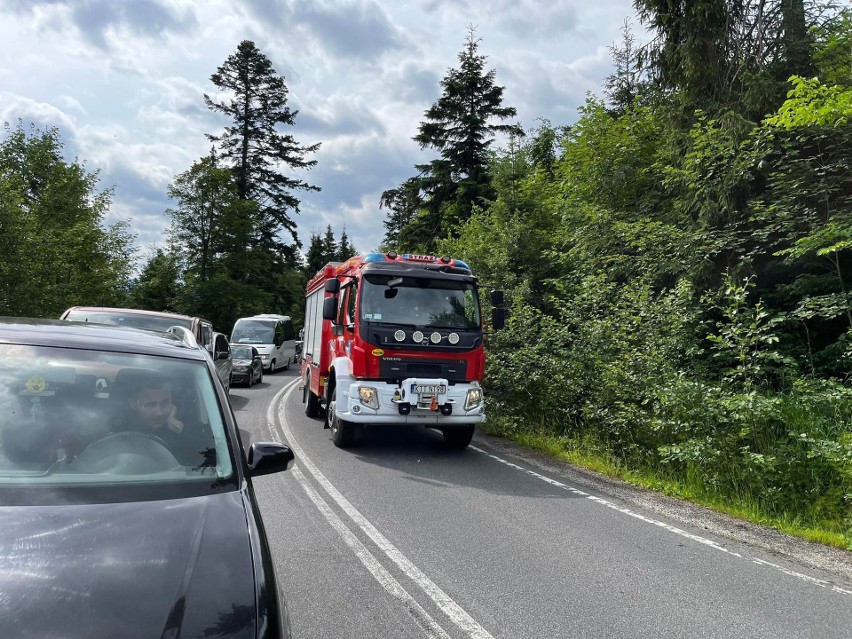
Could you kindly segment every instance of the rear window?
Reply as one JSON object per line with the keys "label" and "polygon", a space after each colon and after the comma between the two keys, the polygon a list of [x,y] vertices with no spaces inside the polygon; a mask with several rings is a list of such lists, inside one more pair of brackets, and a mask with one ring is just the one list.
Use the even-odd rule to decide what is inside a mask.
{"label": "rear window", "polygon": [[92,311],[70,310],[65,320],[115,325],[164,332],[173,326],[179,326],[192,330],[191,319],[159,317],[155,315],[146,315],[107,311]]}

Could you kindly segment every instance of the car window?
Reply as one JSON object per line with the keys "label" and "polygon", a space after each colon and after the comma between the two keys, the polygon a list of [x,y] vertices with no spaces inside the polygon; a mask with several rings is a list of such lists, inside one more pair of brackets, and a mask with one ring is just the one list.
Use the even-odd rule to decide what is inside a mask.
{"label": "car window", "polygon": [[230,352],[229,344],[226,338],[222,335],[217,335],[215,345],[215,352],[219,352],[223,351]]}
{"label": "car window", "polygon": [[209,348],[209,346],[212,342],[212,326],[204,322],[201,327],[202,334],[203,340],[203,344]]}
{"label": "car window", "polygon": [[257,351],[253,347],[241,346],[235,346],[231,348],[232,358],[236,360],[249,360],[253,359],[254,355]]}
{"label": "car window", "polygon": [[160,498],[191,484],[194,494],[233,486],[234,462],[217,395],[205,362],[170,358],[61,348],[0,345],[0,490],[18,487],[90,488],[109,487],[113,499],[122,500],[122,490],[142,486],[155,489]]}
{"label": "car window", "polygon": [[192,330],[191,320],[187,318],[173,318],[150,315],[127,313],[119,311],[93,311],[71,310],[66,317],[65,320],[115,325],[164,332],[173,326],[180,326]]}

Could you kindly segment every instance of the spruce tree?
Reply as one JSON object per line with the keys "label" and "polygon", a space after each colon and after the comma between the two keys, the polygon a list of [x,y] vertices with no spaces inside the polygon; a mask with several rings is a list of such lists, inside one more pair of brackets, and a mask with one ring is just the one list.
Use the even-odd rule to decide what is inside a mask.
{"label": "spruce tree", "polygon": [[300,201],[292,192],[299,190],[316,192],[320,189],[301,180],[282,173],[281,169],[309,169],[317,163],[307,157],[318,150],[319,144],[301,146],[292,135],[279,132],[279,125],[293,126],[298,112],[287,107],[288,90],[283,77],[278,75],[268,58],[249,40],[244,40],[211,77],[212,84],[234,97],[217,101],[205,94],[204,99],[209,109],[227,115],[231,122],[220,135],[208,135],[209,139],[218,144],[221,158],[230,163],[235,174],[239,199],[257,201],[255,232],[257,244],[269,248],[282,248],[278,235],[283,229],[290,233],[295,244],[299,244],[294,222],[288,212],[298,213]]}
{"label": "spruce tree", "polygon": [[[427,164],[415,165],[420,174],[413,183],[409,180],[396,195],[393,190],[384,192],[381,201],[384,206],[390,205],[391,215],[409,209],[410,187],[415,184],[423,201],[420,213],[400,235],[419,241],[421,247],[432,250],[437,238],[454,234],[456,229],[469,218],[474,205],[482,203],[492,196],[489,162],[489,148],[498,133],[524,135],[519,125],[499,123],[516,116],[516,109],[502,105],[504,87],[495,84],[496,70],[485,70],[486,57],[478,52],[479,41],[474,28],[470,25],[464,48],[458,55],[459,69],[450,69],[441,82],[442,95],[425,113],[417,135],[413,139],[424,149],[429,148],[439,152],[439,157]],[[386,229],[391,233],[398,230],[396,222]],[[396,203],[403,204],[402,209],[395,210]]]}
{"label": "spruce tree", "polygon": [[338,243],[337,256],[338,261],[345,261],[356,254],[356,248],[350,243],[348,235],[344,226]]}

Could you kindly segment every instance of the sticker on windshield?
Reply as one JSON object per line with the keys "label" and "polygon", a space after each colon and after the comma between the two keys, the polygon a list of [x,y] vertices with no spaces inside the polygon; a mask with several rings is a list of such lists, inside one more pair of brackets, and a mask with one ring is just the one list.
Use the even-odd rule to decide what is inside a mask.
{"label": "sticker on windshield", "polygon": [[29,392],[34,395],[38,395],[45,391],[46,385],[46,381],[44,377],[36,375],[29,377],[26,383],[26,387]]}

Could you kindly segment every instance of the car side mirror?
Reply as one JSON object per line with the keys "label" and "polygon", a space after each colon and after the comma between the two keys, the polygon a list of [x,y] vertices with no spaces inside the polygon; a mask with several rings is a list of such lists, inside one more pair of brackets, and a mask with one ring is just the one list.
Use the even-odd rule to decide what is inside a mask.
{"label": "car side mirror", "polygon": [[275,442],[256,442],[251,445],[246,455],[251,477],[275,473],[287,470],[295,459],[295,455],[287,445]]}
{"label": "car side mirror", "polygon": [[218,351],[215,356],[215,360],[221,360],[228,359],[229,355],[228,351]]}

